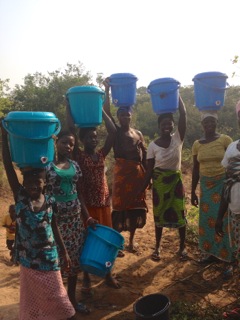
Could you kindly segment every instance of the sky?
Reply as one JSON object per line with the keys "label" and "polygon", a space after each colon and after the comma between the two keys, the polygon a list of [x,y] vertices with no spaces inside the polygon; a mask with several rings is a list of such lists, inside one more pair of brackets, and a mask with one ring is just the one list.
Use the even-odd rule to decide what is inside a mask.
{"label": "sky", "polygon": [[238,73],[238,65],[233,65],[231,61],[235,55],[240,55],[240,18],[237,0],[89,0],[0,0],[0,80],[10,79],[11,86],[22,84],[25,76],[30,73],[40,72],[44,74],[57,70],[63,69],[67,63],[76,64],[81,61],[86,71],[90,72],[94,83],[98,72],[107,77],[114,73],[132,73],[138,77],[137,87],[148,86],[151,81],[159,78],[170,77],[179,81],[182,86],[192,85],[194,76],[199,73],[216,71],[226,73],[229,85],[240,85],[240,77],[232,77],[232,71]]}

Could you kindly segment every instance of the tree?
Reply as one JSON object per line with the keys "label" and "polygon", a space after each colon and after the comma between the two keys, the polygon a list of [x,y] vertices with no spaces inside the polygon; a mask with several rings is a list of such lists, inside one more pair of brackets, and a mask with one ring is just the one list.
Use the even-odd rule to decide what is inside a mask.
{"label": "tree", "polygon": [[13,103],[10,98],[10,94],[7,92],[10,90],[9,83],[9,79],[4,80],[0,79],[0,117],[2,117],[8,113],[11,109]]}

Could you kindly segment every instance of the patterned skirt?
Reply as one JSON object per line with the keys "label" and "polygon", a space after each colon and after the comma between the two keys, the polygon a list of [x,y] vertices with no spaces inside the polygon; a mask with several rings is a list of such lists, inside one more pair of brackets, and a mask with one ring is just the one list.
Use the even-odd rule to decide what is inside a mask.
{"label": "patterned skirt", "polygon": [[153,174],[153,204],[154,222],[157,227],[179,228],[186,225],[185,210],[185,194],[183,185],[182,180],[181,172],[179,171],[168,170],[164,171],[156,167]]}
{"label": "patterned skirt", "polygon": [[233,231],[229,229],[228,216],[227,211],[223,220],[223,229],[224,233],[225,233],[223,237],[218,236],[215,231],[215,224],[217,217],[220,204],[221,196],[225,175],[221,175],[213,177],[200,176],[200,198],[199,221],[199,248],[203,254],[212,255],[223,261],[230,262],[234,260],[234,254],[235,248],[231,247],[230,239],[233,235],[229,236],[229,233]]}
{"label": "patterned skirt", "polygon": [[59,271],[40,271],[20,266],[20,306],[19,319],[22,320],[65,320],[72,317],[76,313],[69,299],[65,288],[62,281],[61,272]]}

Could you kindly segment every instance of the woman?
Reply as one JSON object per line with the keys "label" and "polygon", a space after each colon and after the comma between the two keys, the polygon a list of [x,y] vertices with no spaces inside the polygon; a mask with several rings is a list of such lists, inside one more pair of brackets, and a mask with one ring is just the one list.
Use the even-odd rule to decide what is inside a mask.
{"label": "woman", "polygon": [[[143,181],[146,164],[146,151],[144,139],[142,133],[139,131],[130,127],[130,125],[132,114],[132,107],[118,107],[117,116],[120,126],[116,124],[116,123],[110,112],[109,91],[107,93],[107,99],[108,103],[105,104],[105,110],[107,114],[112,120],[117,130],[113,146],[114,155],[115,161],[113,171],[112,205],[112,218],[113,228],[119,232],[125,231],[129,231],[130,235],[129,240],[128,250],[133,253],[137,251],[134,241],[135,232],[137,228],[143,228],[146,223],[146,218],[147,206],[145,200],[145,193],[143,192],[137,197],[139,198],[133,200],[133,195],[136,189]],[[118,256],[124,256],[124,252],[120,251]],[[108,83],[109,79],[104,80]]]}
{"label": "woman", "polygon": [[180,96],[179,101],[179,114],[178,128],[175,133],[173,133],[174,125],[173,114],[169,113],[161,114],[158,118],[158,124],[160,132],[160,137],[150,143],[147,152],[147,169],[143,186],[141,190],[145,189],[149,183],[151,178],[153,179],[153,208],[155,227],[155,234],[156,242],[155,249],[152,255],[152,259],[156,261],[160,261],[160,245],[163,227],[174,228],[179,228],[180,244],[178,253],[182,261],[187,259],[187,253],[185,249],[186,220],[185,217],[185,199],[181,173],[181,152],[186,129],[186,110],[183,102]]}
{"label": "woman", "polygon": [[200,139],[194,142],[192,149],[193,161],[192,181],[191,204],[198,207],[199,201],[196,192],[199,179],[200,181],[200,198],[199,221],[199,248],[201,252],[201,256],[200,263],[207,263],[217,258],[217,259],[228,262],[233,261],[233,248],[230,247],[228,224],[228,219],[225,215],[224,222],[224,229],[227,233],[222,238],[215,234],[215,224],[220,203],[222,189],[225,176],[225,170],[221,164],[225,151],[232,140],[229,136],[222,134],[216,133],[217,121],[218,121],[217,112],[203,112],[201,116],[201,121],[205,135]]}
{"label": "woman", "polygon": [[56,144],[57,148],[54,162],[50,163],[47,167],[47,193],[54,197],[56,199],[58,210],[57,221],[63,240],[71,259],[71,268],[62,275],[68,278],[68,292],[69,298],[75,308],[76,312],[88,314],[90,311],[81,303],[77,302],[76,295],[77,276],[80,269],[79,258],[80,251],[84,242],[85,234],[85,230],[84,223],[93,227],[96,222],[92,217],[90,217],[85,205],[81,194],[79,191],[78,183],[82,173],[78,165],[75,161],[69,160],[75,145],[75,135],[72,133],[67,131],[63,131],[58,135]]}
{"label": "woman", "polygon": [[[238,269],[239,271],[240,253],[240,206],[239,202],[240,194],[240,139],[231,143],[228,147],[226,151],[223,159],[222,164],[226,170],[226,178],[224,183],[220,206],[216,222],[215,229],[218,236],[223,237],[225,233],[223,226],[223,221],[225,213],[228,209],[229,216],[233,230],[234,239],[237,249],[237,253],[236,257],[238,264]],[[223,317],[226,319],[240,319],[240,308],[239,306],[230,311],[223,312]],[[240,100],[236,107],[236,112],[238,120],[239,126],[240,128]]]}

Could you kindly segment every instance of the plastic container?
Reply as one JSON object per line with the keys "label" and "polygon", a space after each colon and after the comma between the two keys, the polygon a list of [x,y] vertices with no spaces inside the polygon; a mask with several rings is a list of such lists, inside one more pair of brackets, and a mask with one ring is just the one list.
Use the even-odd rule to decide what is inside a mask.
{"label": "plastic container", "polygon": [[151,101],[153,110],[157,115],[165,113],[174,113],[177,111],[179,102],[179,92],[180,82],[172,78],[158,78],[160,79],[153,80],[149,85],[147,89],[147,91],[150,95],[151,97]]}
{"label": "plastic container", "polygon": [[152,294],[145,296],[141,298],[133,305],[133,309],[136,316],[136,320],[148,319],[161,320],[169,320],[169,313],[170,301],[168,297],[162,294],[156,293],[157,294]]}
{"label": "plastic container", "polygon": [[12,161],[16,163],[17,166],[21,168],[28,167],[40,168],[45,166],[54,159],[54,141],[53,136],[58,134],[61,128],[60,122],[54,113],[48,112],[14,111],[9,113],[3,120],[2,122],[5,129],[9,134],[10,150]]}
{"label": "plastic container", "polygon": [[119,250],[123,248],[124,243],[124,239],[122,235],[113,229],[109,227],[97,224],[95,230],[88,226],[88,233],[82,251],[80,255],[80,265],[82,270],[87,272],[101,277],[105,277],[111,270],[113,266]]}
{"label": "plastic container", "polygon": [[66,96],[69,101],[70,109],[73,120],[76,126],[81,127],[96,127],[102,123],[102,110],[103,104],[105,100],[105,92],[98,87],[94,86],[78,86],[70,88],[66,93]]}
{"label": "plastic container", "polygon": [[227,85],[227,80],[228,76],[226,74],[219,72],[205,72],[197,74],[193,79],[194,85],[195,106],[201,111],[219,111],[224,104],[225,95],[228,84]]}
{"label": "plastic container", "polygon": [[137,80],[138,80],[136,76],[130,73],[115,73],[117,74],[112,74],[110,77],[110,83],[112,99],[112,103],[117,107],[126,106],[131,106],[135,104],[136,102],[136,84]]}

